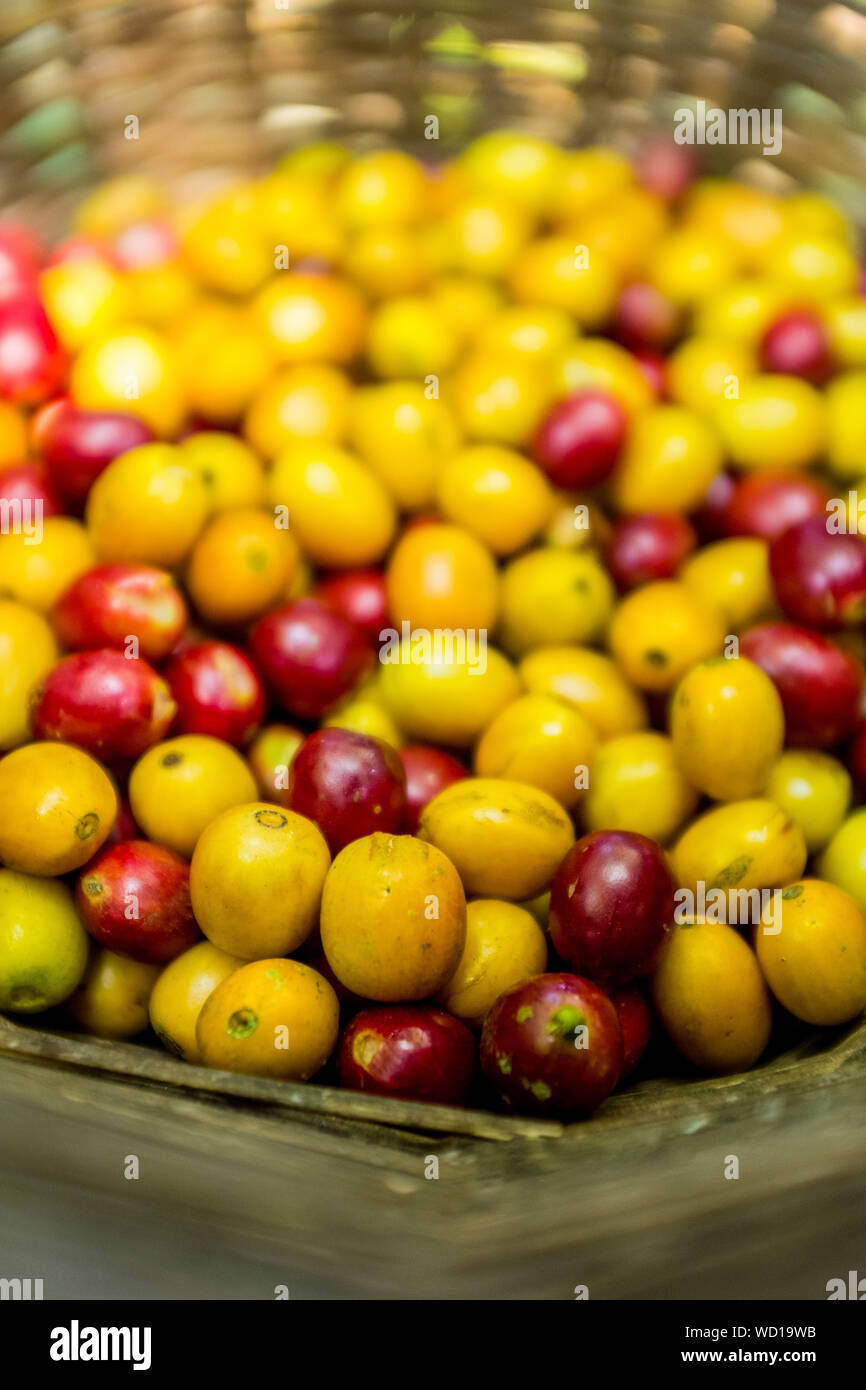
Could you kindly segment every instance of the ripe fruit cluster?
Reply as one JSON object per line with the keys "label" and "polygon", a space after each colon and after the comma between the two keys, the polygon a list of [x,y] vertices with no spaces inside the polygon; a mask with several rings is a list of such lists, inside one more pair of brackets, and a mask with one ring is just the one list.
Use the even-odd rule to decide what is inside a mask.
{"label": "ripe fruit cluster", "polygon": [[142,179],[103,185],[80,206],[73,234],[49,251],[25,228],[0,220],[0,1009],[26,1017],[61,1004],[81,1029],[108,1038],[153,1031],[179,1059],[284,1080],[322,1079],[382,1095],[570,1118],[593,1110],[628,1076],[670,1067],[670,1048],[648,1046],[655,1019],[690,1067],[713,1074],[750,1068],[770,1044],[774,1006],[808,1026],[844,1025],[866,1007],[866,807],[850,808],[866,795],[866,544],[858,527],[866,490],[866,282],[846,219],[826,198],[698,177],[683,151],[563,150],[529,136],[498,131],[433,169],[394,149],[356,156],[330,143],[292,151],[269,176],[183,209]]}

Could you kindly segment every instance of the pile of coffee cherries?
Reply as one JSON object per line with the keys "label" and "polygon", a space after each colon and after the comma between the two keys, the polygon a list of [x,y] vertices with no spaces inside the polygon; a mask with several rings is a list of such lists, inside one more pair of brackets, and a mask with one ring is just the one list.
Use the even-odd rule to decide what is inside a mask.
{"label": "pile of coffee cherries", "polygon": [[100,186],[81,203],[71,233],[51,248],[19,222],[0,222],[0,1011],[117,1040],[140,1036],[194,1065],[425,1101],[567,1118],[589,1113],[619,1085],[678,1065],[695,1075],[744,1071],[799,1029],[846,1025],[866,1008],[866,539],[866,281],[853,227],[826,196],[793,188],[787,195],[697,173],[687,149],[654,140],[630,160],[611,148],[562,149],[526,133],[490,132],[450,161],[428,166],[396,148],[357,153],[327,142],[292,150],[271,174],[182,205],[135,173]]}

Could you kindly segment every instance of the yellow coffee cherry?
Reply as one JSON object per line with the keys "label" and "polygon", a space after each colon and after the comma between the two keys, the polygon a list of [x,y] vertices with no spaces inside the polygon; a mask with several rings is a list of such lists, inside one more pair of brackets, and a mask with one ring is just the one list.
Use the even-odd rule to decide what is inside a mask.
{"label": "yellow coffee cherry", "polygon": [[437,479],[445,461],[459,446],[460,430],[451,405],[437,395],[431,395],[422,383],[408,379],[361,386],[356,389],[349,405],[348,437],[364,462],[377,477],[400,509],[411,512],[430,507],[434,500]]}
{"label": "yellow coffee cherry", "polygon": [[272,506],[287,507],[292,531],[302,549],[315,564],[338,567],[364,566],[380,559],[391,541],[396,523],[396,514],[390,497],[374,474],[351,453],[336,446],[308,444],[290,449],[276,460],[268,481]]}
{"label": "yellow coffee cherry", "polygon": [[547,963],[547,945],[544,933],[535,918],[522,905],[484,897],[466,904],[466,939],[457,969],[436,998],[453,1015],[474,1028],[480,1028],[486,1014],[501,994],[544,970]]}
{"label": "yellow coffee cherry", "polygon": [[560,644],[580,644],[599,640],[606,628],[614,608],[615,589],[607,571],[596,555],[588,551],[573,551],[545,547],[530,551],[512,561],[503,571],[499,631],[501,643],[507,651],[519,655],[538,647]]}
{"label": "yellow coffee cherry", "polygon": [[529,694],[521,697],[501,712],[484,731],[475,751],[474,768],[478,777],[499,777],[527,783],[548,793],[568,809],[575,805],[591,782],[592,770],[598,749],[598,737],[592,725],[578,710],[553,696]]}
{"label": "yellow coffee cherry", "polygon": [[667,362],[667,378],[668,392],[673,400],[699,413],[711,413],[719,401],[728,398],[739,389],[739,384],[756,372],[755,353],[743,344],[709,338],[693,337],[688,339],[671,354]]}
{"label": "yellow coffee cherry", "polygon": [[655,402],[655,395],[634,357],[619,345],[603,338],[577,338],[554,353],[550,365],[556,398],[573,394],[584,388],[600,389],[609,392],[617,398],[629,415],[633,417],[649,408]]}
{"label": "yellow coffee cherry", "polygon": [[851,778],[841,762],[828,754],[813,750],[790,749],[783,752],[771,769],[764,793],[790,815],[802,829],[810,854],[823,850],[841,826],[849,809],[852,791]]}
{"label": "yellow coffee cherry", "polygon": [[612,496],[617,509],[630,515],[657,509],[662,503],[666,511],[685,512],[694,510],[703,501],[710,483],[722,467],[723,455],[718,435],[712,423],[685,406],[661,404],[643,413],[633,424],[611,482]]}
{"label": "yellow coffee cherry", "polygon": [[680,682],[671,704],[670,731],[679,765],[694,787],[719,801],[739,801],[762,792],[783,744],[785,731],[784,710],[775,684],[756,664],[745,658],[723,656],[699,662],[691,667]]}
{"label": "yellow coffee cherry", "polygon": [[617,272],[609,260],[601,253],[570,236],[553,235],[536,240],[528,246],[515,263],[508,281],[515,298],[522,303],[549,305],[568,311],[582,328],[600,327],[612,314],[619,286]]}
{"label": "yellow coffee cherry", "polygon": [[650,720],[643,696],[626,678],[611,657],[587,647],[571,646],[540,647],[523,658],[519,666],[519,676],[525,688],[531,692],[552,694],[576,707],[595,728],[602,740],[644,729]]}
{"label": "yellow coffee cherry", "polygon": [[811,464],[823,451],[827,431],[825,406],[820,392],[804,380],[785,375],[766,374],[755,376],[741,383],[737,397],[720,402],[714,415],[730,462],[742,469],[795,468]]}
{"label": "yellow coffee cherry", "polygon": [[672,740],[662,733],[648,731],[620,735],[610,739],[601,747],[592,766],[588,789],[581,803],[581,816],[588,831],[615,829],[639,833],[666,844],[695,810],[699,797],[678,765]]}
{"label": "yellow coffee cherry", "polygon": [[812,234],[807,236],[794,235],[784,240],[775,248],[767,267],[768,272],[788,289],[794,291],[801,300],[819,307],[829,299],[852,294],[856,289],[859,272],[856,258],[852,251],[835,236]]}
{"label": "yellow coffee cherry", "polygon": [[724,622],[718,610],[677,581],[659,581],[635,590],[623,598],[613,616],[608,636],[611,652],[624,674],[640,689],[650,692],[664,692],[672,690],[691,666],[720,651],[726,635]]}
{"label": "yellow coffee cherry", "polygon": [[769,543],[758,537],[737,537],[711,543],[690,556],[679,572],[678,579],[694,593],[720,611],[730,631],[736,632],[771,612],[775,604],[774,592],[769,570]]}
{"label": "yellow coffee cherry", "polygon": [[673,232],[658,243],[650,257],[649,280],[660,292],[677,305],[687,309],[716,292],[731,281],[739,269],[738,257],[728,241],[704,228],[693,228],[685,226]]}
{"label": "yellow coffee cherry", "polygon": [[866,370],[846,372],[834,379],[829,385],[825,394],[827,431],[827,461],[834,474],[844,479],[863,477],[863,466],[866,452]]}
{"label": "yellow coffee cherry", "polygon": [[436,498],[443,516],[477,536],[497,555],[509,555],[522,548],[538,535],[550,517],[554,506],[553,494],[544,476],[534,464],[517,452],[494,445],[476,445],[456,452],[442,468],[436,484]]}

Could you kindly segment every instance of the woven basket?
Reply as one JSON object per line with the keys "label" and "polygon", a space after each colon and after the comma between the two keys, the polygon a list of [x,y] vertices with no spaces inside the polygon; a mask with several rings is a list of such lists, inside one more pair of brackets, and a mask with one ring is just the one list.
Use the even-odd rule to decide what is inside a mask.
{"label": "woven basket", "polygon": [[[344,0],[143,0],[4,0],[0,8],[0,68],[5,93],[0,124],[0,205],[51,233],[62,227],[83,189],[109,176],[141,170],[155,175],[183,199],[242,174],[264,171],[286,149],[312,139],[337,138],[359,149],[393,142],[429,159],[450,154],[474,134],[499,125],[525,129],[571,144],[599,141],[632,151],[651,130],[671,132],[675,111],[703,99],[714,106],[781,109],[784,141],[778,158],[765,158],[757,148],[706,146],[707,165],[778,190],[799,181],[831,195],[858,222],[866,226],[866,1],[770,0],[593,0],[541,5],[485,0],[447,8],[383,0],[373,9]],[[288,1107],[302,1114],[489,1138],[523,1138],[560,1134],[562,1126],[371,1098],[318,1086],[293,1086],[190,1068],[151,1048],[84,1039],[0,1020],[0,1052]],[[735,1097],[866,1073],[866,1023],[840,1031],[799,1035],[793,1048],[746,1075],[715,1081],[647,1081],[608,1102],[596,1123],[633,1124],[637,1114],[663,1115],[726,1106]],[[425,120],[439,117],[439,140],[424,140]],[[130,115],[138,117],[138,139],[124,135]]]}
{"label": "woven basket", "polygon": [[[756,148],[707,147],[708,164],[778,188],[795,179],[829,193],[866,224],[866,2],[857,0],[567,0],[543,5],[503,0],[439,6],[382,0],[374,8],[347,0],[175,0],[4,0],[0,10],[0,70],[5,94],[0,122],[0,205],[61,220],[84,185],[134,169],[152,172],[183,195],[229,177],[266,169],[284,149],[314,138],[339,138],[358,148],[393,141],[428,157],[448,154],[480,130],[503,125],[528,129],[569,144],[600,140],[628,150],[652,127],[670,131],[674,111],[701,98],[716,106],[781,109],[785,126],[781,156],[764,159]],[[424,140],[425,117],[439,117],[439,141]],[[124,117],[138,117],[139,139],[126,139]]]}

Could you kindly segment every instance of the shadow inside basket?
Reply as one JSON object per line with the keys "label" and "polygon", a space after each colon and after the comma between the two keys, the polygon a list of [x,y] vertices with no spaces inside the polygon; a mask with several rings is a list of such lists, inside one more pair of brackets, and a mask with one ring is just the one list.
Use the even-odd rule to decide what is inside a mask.
{"label": "shadow inside basket", "polygon": [[647,1076],[643,1067],[589,1119],[566,1124],[553,1120],[527,1118],[483,1109],[432,1104],[371,1095],[323,1084],[272,1080],[189,1065],[165,1053],[155,1042],[118,1042],[64,1031],[59,1015],[56,1029],[46,1014],[37,1028],[0,1017],[0,1053],[152,1084],[282,1108],[308,1119],[351,1121],[425,1133],[498,1140],[555,1138],[567,1133],[574,1139],[582,1129],[669,1118],[717,1109],[743,1096],[764,1095],[789,1088],[817,1085],[860,1064],[866,1069],[866,1017],[834,1029],[802,1029],[783,1035],[783,1050],[772,1051],[751,1071],[716,1077],[702,1077],[686,1069],[662,1043],[653,1059],[653,1076]]}

